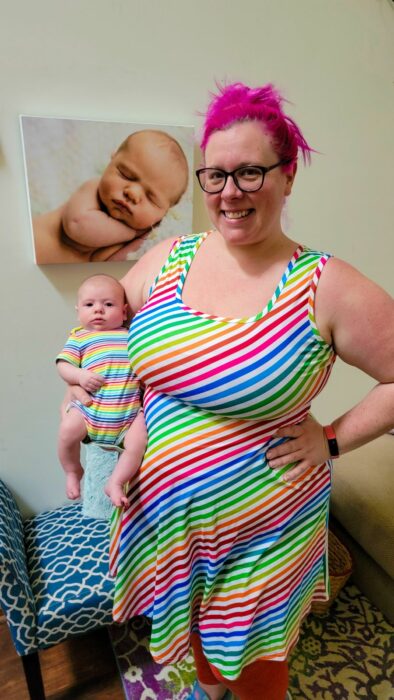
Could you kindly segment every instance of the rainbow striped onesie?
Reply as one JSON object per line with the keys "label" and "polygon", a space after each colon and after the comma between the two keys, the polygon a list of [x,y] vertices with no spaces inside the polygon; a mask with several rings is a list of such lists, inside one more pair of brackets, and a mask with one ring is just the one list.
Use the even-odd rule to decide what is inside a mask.
{"label": "rainbow striped onesie", "polygon": [[122,327],[114,330],[99,331],[77,328],[73,329],[62,352],[57,356],[56,361],[63,360],[76,366],[96,372],[104,376],[106,380],[102,387],[92,395],[92,404],[84,407],[79,401],[72,402],[72,406],[76,407],[84,416],[88,435],[91,441],[107,444],[117,444],[123,438],[124,434],[135,418],[141,405],[140,383],[131,369],[127,349],[128,330]]}
{"label": "rainbow striped onesie", "polygon": [[181,237],[174,246],[151,291],[149,299],[131,323],[129,351],[133,367],[146,386],[143,406],[149,434],[147,451],[140,470],[129,488],[130,505],[113,529],[112,556],[117,562],[114,619],[120,621],[142,613],[152,619],[151,653],[160,664],[181,660],[189,651],[191,630],[199,632],[206,657],[228,679],[236,679],[244,666],[260,658],[283,661],[298,638],[300,623],[313,601],[328,599],[327,550],[327,520],[332,464],[319,464],[294,482],[286,483],[282,478],[285,470],[270,470],[265,456],[267,449],[282,441],[273,435],[279,427],[300,422],[309,412],[311,401],[325,385],[335,359],[334,350],[320,336],[314,320],[314,293],[327,256],[299,245],[266,308],[253,318],[221,318],[186,307],[182,301],[182,288],[194,255],[209,233]]}

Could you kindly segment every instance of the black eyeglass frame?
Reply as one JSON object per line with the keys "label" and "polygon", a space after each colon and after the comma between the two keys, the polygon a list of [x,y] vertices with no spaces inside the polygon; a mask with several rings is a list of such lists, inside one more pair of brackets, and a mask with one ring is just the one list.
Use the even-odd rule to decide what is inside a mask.
{"label": "black eyeglass frame", "polygon": [[[280,166],[289,164],[292,159],[283,159],[271,166],[267,167],[253,164],[243,165],[238,167],[232,171],[226,171],[220,168],[201,168],[196,170],[195,172],[200,186],[203,191],[209,194],[217,194],[223,191],[227,183],[228,177],[232,177],[234,183],[239,190],[246,193],[255,192],[261,189],[263,186],[266,174],[272,170]],[[246,190],[240,186],[237,177],[237,171],[249,168],[254,168],[261,172],[262,178],[261,184],[254,189],[248,189]],[[213,191],[206,190],[201,182],[200,177],[201,173],[209,171],[209,170],[223,173],[224,177],[224,181],[223,185],[220,189]]]}

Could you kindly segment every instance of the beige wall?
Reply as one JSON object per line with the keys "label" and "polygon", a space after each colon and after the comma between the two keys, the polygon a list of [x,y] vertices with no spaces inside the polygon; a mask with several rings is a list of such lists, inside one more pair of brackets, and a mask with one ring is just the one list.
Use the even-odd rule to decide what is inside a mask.
{"label": "beige wall", "polygon": [[[11,3],[1,0],[0,55],[1,104],[0,201],[2,264],[0,280],[3,336],[1,371],[1,418],[0,473],[17,493],[26,513],[64,502],[63,476],[56,457],[57,410],[63,389],[54,369],[54,358],[74,320],[74,293],[87,271],[83,265],[38,267],[33,264],[18,117],[19,113],[158,123],[200,124],[196,112],[204,108],[215,79],[243,80],[254,85],[273,80],[288,96],[290,113],[298,120],[311,144],[319,151],[310,169],[301,168],[286,215],[287,227],[292,237],[342,256],[393,293],[394,221],[393,173],[394,153],[393,130],[394,105],[393,84],[394,9],[390,0],[246,0],[242,4],[231,0],[69,0],[15,0]],[[334,417],[355,402],[373,382],[354,370],[339,365],[315,412],[325,421]],[[199,194],[196,198],[194,230],[206,227]],[[112,263],[104,268],[120,278],[129,265]]]}

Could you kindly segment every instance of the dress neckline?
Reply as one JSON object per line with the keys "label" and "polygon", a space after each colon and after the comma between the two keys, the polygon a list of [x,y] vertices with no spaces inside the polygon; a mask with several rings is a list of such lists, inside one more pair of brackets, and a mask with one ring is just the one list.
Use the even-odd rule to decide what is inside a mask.
{"label": "dress neckline", "polygon": [[179,278],[175,294],[176,300],[184,312],[206,319],[223,322],[232,323],[251,323],[259,321],[268,314],[279,297],[294,266],[294,264],[300,255],[304,250],[304,246],[299,244],[294,252],[285,269],[277,285],[273,294],[263,309],[255,315],[248,317],[237,317],[219,316],[214,314],[210,314],[193,308],[185,304],[182,299],[182,294],[185,281],[189,270],[195,256],[199,248],[209,235],[210,231],[206,231],[198,236],[195,244],[186,260],[185,264]]}

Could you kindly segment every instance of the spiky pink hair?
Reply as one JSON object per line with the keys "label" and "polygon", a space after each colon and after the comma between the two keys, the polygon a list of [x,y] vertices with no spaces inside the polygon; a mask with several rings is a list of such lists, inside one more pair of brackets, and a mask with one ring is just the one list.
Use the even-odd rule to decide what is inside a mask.
{"label": "spiky pink hair", "polygon": [[204,152],[211,135],[216,131],[225,129],[237,122],[248,121],[259,121],[272,138],[273,147],[281,160],[295,161],[300,150],[305,164],[310,162],[312,149],[308,144],[296,122],[284,113],[282,105],[285,100],[276,88],[271,83],[257,88],[252,88],[238,82],[228,85],[218,85],[219,94],[213,94],[206,113],[201,144],[201,148]]}

